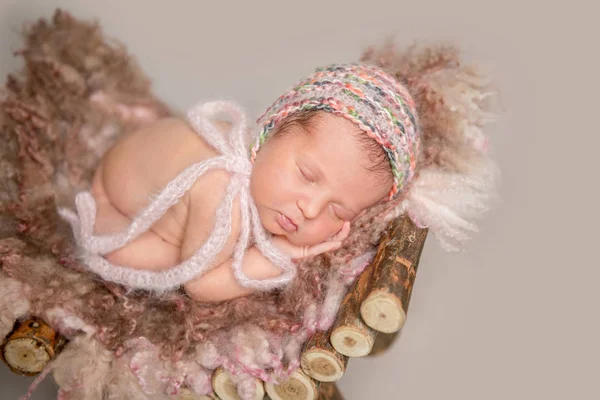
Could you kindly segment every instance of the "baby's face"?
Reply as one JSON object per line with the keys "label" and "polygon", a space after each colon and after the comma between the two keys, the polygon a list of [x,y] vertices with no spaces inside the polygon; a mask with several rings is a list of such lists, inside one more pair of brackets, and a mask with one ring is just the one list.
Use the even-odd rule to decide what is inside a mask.
{"label": "baby's face", "polygon": [[308,246],[323,242],[340,230],[345,221],[352,221],[360,212],[385,198],[391,187],[365,168],[370,162],[356,136],[360,129],[349,120],[321,111],[307,129],[295,123],[265,143],[256,157],[251,178],[251,193],[256,204],[263,226],[274,235],[285,236],[292,244]]}

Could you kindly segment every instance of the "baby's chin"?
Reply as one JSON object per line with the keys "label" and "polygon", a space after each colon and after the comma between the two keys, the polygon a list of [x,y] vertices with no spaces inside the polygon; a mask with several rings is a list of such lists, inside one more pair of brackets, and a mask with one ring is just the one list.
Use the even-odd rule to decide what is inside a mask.
{"label": "baby's chin", "polygon": [[312,246],[317,244],[321,242],[315,242],[314,239],[308,238],[304,238],[294,233],[287,232],[280,227],[278,223],[275,223],[271,225],[262,223],[265,230],[275,237],[284,238],[292,244],[296,246]]}
{"label": "baby's chin", "polygon": [[303,239],[293,235],[287,234],[283,234],[285,235],[280,235],[281,237],[285,237],[290,243],[296,246],[313,246],[319,243],[312,240]]}
{"label": "baby's chin", "polygon": [[308,246],[308,247],[316,245],[323,242],[322,241],[316,242],[313,237],[303,237],[296,234],[291,234],[284,231],[283,233],[279,232],[274,234],[274,236],[287,239],[292,245],[297,246]]}

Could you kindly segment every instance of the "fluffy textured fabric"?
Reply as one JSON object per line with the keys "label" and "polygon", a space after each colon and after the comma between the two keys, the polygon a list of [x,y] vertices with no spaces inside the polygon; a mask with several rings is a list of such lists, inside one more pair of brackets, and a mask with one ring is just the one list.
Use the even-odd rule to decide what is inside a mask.
{"label": "fluffy textured fabric", "polygon": [[378,67],[372,65],[350,64],[336,64],[319,68],[312,74],[301,80],[291,89],[274,102],[257,120],[258,125],[255,142],[252,147],[252,159],[254,159],[260,148],[268,139],[271,133],[290,116],[313,110],[329,112],[347,119],[355,124],[366,134],[381,145],[389,160],[394,182],[389,194],[389,199],[394,198],[413,177],[420,147],[420,135],[414,101],[405,87]]}
{"label": "fluffy textured fabric", "polygon": [[[489,163],[480,127],[486,116],[481,98],[488,92],[485,79],[460,65],[455,49],[427,48],[400,52],[390,46],[368,52],[364,59],[379,65],[404,84],[412,94],[421,117],[424,161],[403,194],[390,201],[366,211],[354,223],[344,246],[334,253],[308,259],[297,266],[297,276],[285,289],[259,293],[218,304],[193,303],[182,291],[171,291],[157,295],[100,280],[78,261],[75,242],[69,225],[56,213],[59,207],[74,208],[75,194],[89,189],[92,175],[100,157],[118,136],[154,119],[175,114],[151,94],[149,82],[121,45],[105,39],[97,25],[80,22],[63,12],[57,12],[51,21],[42,20],[25,29],[25,47],[17,53],[26,60],[23,72],[9,78],[0,107],[0,246],[1,284],[10,294],[0,304],[20,299],[20,309],[0,308],[3,332],[16,319],[30,314],[40,316],[71,341],[48,368],[57,377],[62,398],[94,398],[99,392],[109,399],[173,399],[183,385],[198,393],[210,392],[210,372],[221,365],[232,374],[243,398],[249,398],[252,380],[259,378],[269,382],[285,378],[298,367],[303,342],[318,329],[327,329],[331,325],[344,292],[372,259],[382,233],[392,219],[406,211],[422,224],[428,225],[443,242],[459,249],[488,203],[493,185],[483,172]],[[466,204],[461,201],[463,193],[469,196]]]}
{"label": "fluffy textured fabric", "polygon": [[0,272],[0,337],[4,337],[11,332],[16,321],[21,317],[27,315],[30,307],[29,302],[25,296],[23,296],[23,284],[16,280],[6,277]]}

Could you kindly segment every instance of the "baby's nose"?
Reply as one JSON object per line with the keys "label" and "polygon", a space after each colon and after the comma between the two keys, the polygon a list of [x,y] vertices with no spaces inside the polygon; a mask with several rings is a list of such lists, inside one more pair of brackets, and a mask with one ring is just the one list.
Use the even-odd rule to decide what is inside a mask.
{"label": "baby's nose", "polygon": [[321,196],[316,195],[312,195],[298,202],[298,205],[301,210],[305,219],[314,219],[318,217],[322,212],[326,204],[325,199]]}

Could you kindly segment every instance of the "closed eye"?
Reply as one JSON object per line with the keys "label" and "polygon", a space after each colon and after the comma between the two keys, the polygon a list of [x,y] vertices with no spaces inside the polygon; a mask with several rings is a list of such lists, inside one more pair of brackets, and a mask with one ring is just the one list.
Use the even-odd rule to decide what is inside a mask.
{"label": "closed eye", "polygon": [[311,183],[314,183],[315,181],[313,177],[300,166],[298,164],[298,169],[305,180]]}
{"label": "closed eye", "polygon": [[331,208],[335,217],[340,220],[345,221],[349,221],[349,219],[342,216],[340,212],[338,210],[334,205],[331,205]]}

